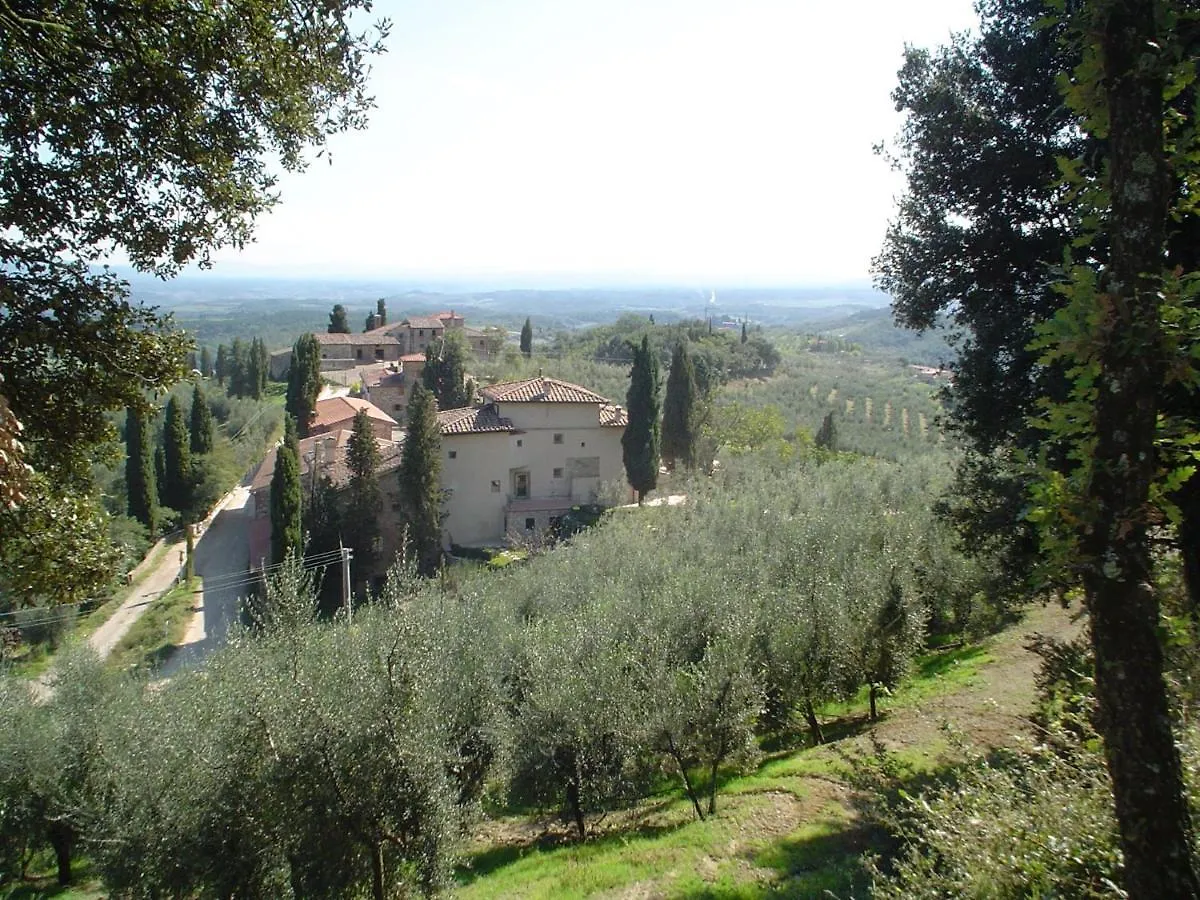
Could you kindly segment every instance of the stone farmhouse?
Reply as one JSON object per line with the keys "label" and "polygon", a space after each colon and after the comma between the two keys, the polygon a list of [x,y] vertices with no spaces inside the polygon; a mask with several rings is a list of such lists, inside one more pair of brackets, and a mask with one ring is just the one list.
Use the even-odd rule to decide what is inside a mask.
{"label": "stone farmhouse", "polygon": [[[379,363],[399,364],[403,357],[420,355],[423,361],[426,346],[445,335],[447,330],[458,330],[463,336],[468,347],[478,356],[487,356],[492,346],[487,332],[466,326],[464,318],[452,311],[427,316],[412,316],[394,324],[384,325],[363,333],[342,334],[313,333],[321,348],[322,371],[339,371]],[[270,354],[270,376],[276,379],[284,378],[290,365],[291,347]]]}
{"label": "stone farmhouse", "polygon": [[621,439],[628,421],[626,409],[579,385],[539,376],[531,379],[487,386],[479,390],[484,405],[438,412],[442,440],[442,485],[446,495],[443,535],[446,544],[474,545],[499,544],[509,537],[538,534],[550,528],[575,504],[596,501],[603,484],[617,483],[632,497],[624,476]]}

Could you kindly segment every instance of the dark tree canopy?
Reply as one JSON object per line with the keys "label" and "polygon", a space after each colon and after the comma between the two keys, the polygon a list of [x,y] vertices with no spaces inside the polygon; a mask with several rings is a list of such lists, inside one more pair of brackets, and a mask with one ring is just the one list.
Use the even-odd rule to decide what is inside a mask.
{"label": "dark tree canopy", "polygon": [[440,409],[462,408],[471,404],[473,392],[466,376],[466,364],[467,348],[461,335],[454,331],[449,331],[442,339],[431,342],[426,349],[426,362],[421,374],[423,384],[434,396]]}
{"label": "dark tree canopy", "polygon": [[671,364],[667,379],[661,438],[663,459],[668,468],[673,470],[677,464],[681,464],[689,472],[696,467],[699,435],[699,409],[700,399],[693,365],[686,341],[679,341],[672,353]]}
{"label": "dark tree canopy", "polygon": [[158,512],[157,489],[153,464],[153,442],[150,438],[144,410],[140,404],[127,409],[125,428],[126,460],[125,470],[128,514],[145,525],[152,537],[156,534],[158,525]]}
{"label": "dark tree canopy", "polygon": [[643,501],[645,494],[656,487],[660,461],[660,406],[659,395],[660,383],[657,358],[651,349],[647,335],[643,337],[641,344],[632,347],[633,362],[630,374],[631,381],[626,400],[628,424],[622,437],[623,459],[628,481],[636,492],[639,504]]}
{"label": "dark tree canopy", "polygon": [[190,512],[192,501],[193,473],[190,449],[190,437],[181,406],[175,398],[171,396],[166,407],[163,439],[165,479],[160,489],[163,502],[169,507],[185,514]]}
{"label": "dark tree canopy", "polygon": [[310,424],[315,411],[315,407],[320,391],[320,348],[314,335],[310,333],[301,336],[294,345],[290,363],[285,407],[288,414],[296,420],[299,436],[307,437]]}
{"label": "dark tree canopy", "polygon": [[345,307],[341,304],[335,304],[330,314],[327,332],[332,334],[337,333],[351,333],[351,329],[349,324]]}
{"label": "dark tree canopy", "polygon": [[377,472],[381,455],[366,410],[359,410],[354,417],[352,432],[347,449],[347,465],[350,471],[350,479],[345,494],[345,512],[343,518],[343,527],[346,543],[354,552],[355,561],[359,571],[372,568],[378,554],[376,544],[380,535],[379,515],[382,509],[382,499]]}
{"label": "dark tree canopy", "polygon": [[213,447],[213,423],[212,414],[205,396],[198,382],[193,389],[190,419],[190,449],[193,454],[203,454],[211,452]]}
{"label": "dark tree canopy", "polygon": [[301,513],[302,491],[301,487],[298,442],[295,423],[290,415],[285,420],[285,434],[283,442],[276,451],[276,461],[270,488],[271,549],[273,565],[280,563],[292,555],[301,556],[303,552]]}
{"label": "dark tree canopy", "polygon": [[408,408],[408,424],[399,471],[400,500],[405,523],[408,530],[407,539],[422,575],[435,575],[441,560],[442,551],[441,540],[442,507],[441,474],[441,437],[433,395],[420,383],[414,385]]}
{"label": "dark tree canopy", "polygon": [[531,356],[532,352],[532,344],[533,332],[530,318],[527,317],[522,327],[520,334],[520,342],[519,347],[521,352],[527,358]]}

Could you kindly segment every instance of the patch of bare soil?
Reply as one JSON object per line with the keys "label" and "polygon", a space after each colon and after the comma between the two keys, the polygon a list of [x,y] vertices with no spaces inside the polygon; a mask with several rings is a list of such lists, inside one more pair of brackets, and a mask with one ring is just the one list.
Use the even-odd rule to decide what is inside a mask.
{"label": "patch of bare soil", "polygon": [[1030,608],[1021,622],[994,638],[989,650],[993,659],[982,667],[974,685],[928,699],[918,706],[889,712],[874,729],[876,737],[888,748],[929,746],[938,740],[944,725],[948,725],[980,749],[1008,746],[1033,735],[1028,717],[1034,709],[1035,695],[1034,678],[1042,659],[1025,647],[1034,633],[1066,641],[1080,634],[1083,627],[1078,607],[1068,610],[1055,603]]}

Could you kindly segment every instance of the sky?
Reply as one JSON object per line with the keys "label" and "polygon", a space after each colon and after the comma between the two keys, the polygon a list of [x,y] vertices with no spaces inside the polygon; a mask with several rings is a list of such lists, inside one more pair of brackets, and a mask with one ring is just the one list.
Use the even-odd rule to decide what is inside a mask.
{"label": "sky", "polygon": [[710,286],[850,283],[865,280],[904,182],[871,147],[894,136],[901,121],[890,100],[905,43],[932,47],[975,22],[970,0],[865,0],[844,4],[807,0],[384,0],[371,13],[393,21],[386,54],[374,60],[371,87],[377,103],[367,130],[333,137],[329,164],[319,159],[302,174],[281,177],[281,204],[258,224],[254,245],[217,253],[216,273],[474,278],[513,285],[526,281],[663,283]]}

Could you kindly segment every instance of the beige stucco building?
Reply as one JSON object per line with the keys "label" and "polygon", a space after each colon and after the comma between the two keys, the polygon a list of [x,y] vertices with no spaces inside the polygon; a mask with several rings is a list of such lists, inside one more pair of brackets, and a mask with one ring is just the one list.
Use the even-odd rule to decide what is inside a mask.
{"label": "beige stucco building", "polygon": [[502,543],[507,537],[539,534],[550,528],[572,505],[596,501],[603,484],[617,483],[627,492],[620,442],[628,419],[625,409],[580,386],[540,376],[523,381],[492,385],[480,389],[483,406],[438,412],[442,438],[442,486],[447,492],[443,533],[446,544],[474,545]]}

